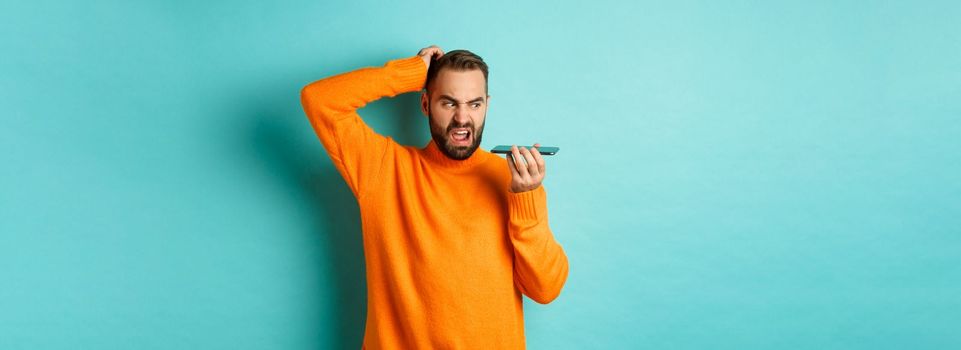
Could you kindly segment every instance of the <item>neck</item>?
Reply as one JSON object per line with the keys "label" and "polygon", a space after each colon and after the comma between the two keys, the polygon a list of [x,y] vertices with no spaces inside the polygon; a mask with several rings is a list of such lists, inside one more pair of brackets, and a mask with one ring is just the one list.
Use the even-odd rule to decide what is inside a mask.
{"label": "neck", "polygon": [[421,150],[423,155],[431,161],[431,162],[446,168],[459,169],[463,169],[470,168],[478,164],[484,160],[484,155],[485,151],[480,148],[476,149],[471,156],[465,159],[461,160],[450,158],[433,139]]}

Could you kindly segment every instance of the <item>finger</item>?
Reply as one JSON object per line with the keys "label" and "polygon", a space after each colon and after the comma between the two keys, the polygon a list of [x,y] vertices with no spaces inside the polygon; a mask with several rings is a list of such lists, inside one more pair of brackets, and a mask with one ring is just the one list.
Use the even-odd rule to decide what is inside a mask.
{"label": "finger", "polygon": [[520,176],[514,162],[513,156],[509,153],[506,157],[507,162],[512,176],[512,178],[516,178]]}
{"label": "finger", "polygon": [[[537,165],[538,173],[543,176],[545,173],[546,163],[543,157],[537,148],[533,148],[531,151]],[[539,144],[535,144],[536,147]]]}
{"label": "finger", "polygon": [[424,48],[421,49],[418,53],[419,56],[429,55],[433,56],[435,51],[439,48],[435,45],[431,45],[431,46]]}
{"label": "finger", "polygon": [[527,164],[526,165],[528,172],[533,178],[539,177],[538,166],[535,159],[531,153],[531,151],[525,147],[520,147]]}
{"label": "finger", "polygon": [[514,162],[518,172],[522,179],[529,179],[529,174],[527,166],[521,163],[524,158],[515,144],[512,148],[512,153]]}

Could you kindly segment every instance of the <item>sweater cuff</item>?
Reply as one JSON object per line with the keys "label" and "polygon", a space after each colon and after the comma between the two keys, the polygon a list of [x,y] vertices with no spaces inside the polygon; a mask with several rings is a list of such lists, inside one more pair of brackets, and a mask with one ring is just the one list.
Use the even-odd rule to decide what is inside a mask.
{"label": "sweater cuff", "polygon": [[547,213],[546,206],[546,192],[543,185],[531,190],[518,193],[508,192],[508,205],[511,222],[546,220]]}
{"label": "sweater cuff", "polygon": [[427,67],[420,55],[407,58],[399,59],[388,61],[385,67],[391,69],[392,75],[391,83],[395,95],[402,93],[416,91],[423,89],[426,79]]}

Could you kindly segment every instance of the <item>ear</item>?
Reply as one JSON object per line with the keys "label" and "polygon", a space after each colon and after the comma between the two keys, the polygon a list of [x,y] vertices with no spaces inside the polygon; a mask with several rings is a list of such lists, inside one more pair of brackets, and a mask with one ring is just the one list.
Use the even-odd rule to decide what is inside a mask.
{"label": "ear", "polygon": [[422,112],[425,116],[429,117],[429,112],[428,114],[429,106],[429,101],[428,96],[426,91],[422,92],[421,99],[421,108]]}

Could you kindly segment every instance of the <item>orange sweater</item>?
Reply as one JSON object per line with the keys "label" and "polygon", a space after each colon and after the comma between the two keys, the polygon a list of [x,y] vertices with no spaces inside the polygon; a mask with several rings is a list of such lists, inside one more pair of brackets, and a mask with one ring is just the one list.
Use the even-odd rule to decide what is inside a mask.
{"label": "orange sweater", "polygon": [[460,161],[447,158],[432,140],[423,149],[400,145],[391,138],[377,134],[362,121],[356,110],[379,98],[421,90],[426,80],[426,66],[419,56],[388,61],[383,67],[369,67],[333,76],[311,83],[302,90],[302,103],[311,124],[334,164],[357,198],[361,214],[368,292],[368,313],[363,347],[369,349],[517,349],[525,347],[521,293],[542,304],[549,303],[558,296],[568,276],[568,259],[548,227],[546,193],[543,187],[523,193],[509,192],[510,172],[505,159],[480,149],[467,159]]}

